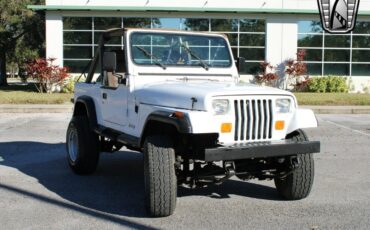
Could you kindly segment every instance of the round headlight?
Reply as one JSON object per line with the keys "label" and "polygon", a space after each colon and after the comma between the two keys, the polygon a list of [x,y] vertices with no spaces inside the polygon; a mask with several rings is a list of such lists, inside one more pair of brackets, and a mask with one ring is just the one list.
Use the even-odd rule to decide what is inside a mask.
{"label": "round headlight", "polygon": [[215,115],[222,115],[226,114],[229,110],[229,101],[226,99],[217,99],[212,101],[212,107]]}
{"label": "round headlight", "polygon": [[291,110],[291,100],[289,99],[277,99],[276,102],[276,111],[279,113],[289,113]]}

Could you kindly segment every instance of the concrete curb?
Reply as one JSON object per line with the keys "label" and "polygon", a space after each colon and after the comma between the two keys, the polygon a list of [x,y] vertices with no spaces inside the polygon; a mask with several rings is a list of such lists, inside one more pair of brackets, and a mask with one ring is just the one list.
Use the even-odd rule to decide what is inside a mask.
{"label": "concrete curb", "polygon": [[0,113],[65,113],[72,112],[73,110],[73,105],[72,103],[70,104],[4,104],[0,105]]}
{"label": "concrete curb", "polygon": [[[73,104],[49,104],[51,105],[43,104],[20,104],[16,105],[12,104],[2,104],[0,107],[0,113],[68,113],[73,111]],[[300,108],[306,108],[311,109],[317,114],[370,114],[370,106],[300,106]]]}
{"label": "concrete curb", "polygon": [[370,106],[300,106],[300,108],[306,108],[311,109],[313,110],[315,114],[370,114]]}

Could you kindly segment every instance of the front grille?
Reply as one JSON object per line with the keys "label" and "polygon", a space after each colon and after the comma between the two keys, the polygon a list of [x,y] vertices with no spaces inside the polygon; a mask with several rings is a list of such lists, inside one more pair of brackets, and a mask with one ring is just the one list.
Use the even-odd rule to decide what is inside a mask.
{"label": "front grille", "polygon": [[234,141],[248,141],[267,140],[272,138],[272,125],[273,121],[272,104],[272,99],[250,99],[245,100],[234,100],[235,118],[235,126]]}

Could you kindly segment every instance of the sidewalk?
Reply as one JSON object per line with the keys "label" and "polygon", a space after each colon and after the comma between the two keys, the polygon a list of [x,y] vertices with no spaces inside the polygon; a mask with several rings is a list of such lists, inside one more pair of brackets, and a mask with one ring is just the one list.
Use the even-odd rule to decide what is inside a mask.
{"label": "sidewalk", "polygon": [[[63,104],[59,105],[51,104],[52,105],[44,104],[21,104],[17,105],[13,104],[2,104],[0,107],[0,113],[67,113],[73,111],[73,104]],[[317,114],[370,114],[370,106],[300,106],[300,108],[306,108],[311,109]]]}

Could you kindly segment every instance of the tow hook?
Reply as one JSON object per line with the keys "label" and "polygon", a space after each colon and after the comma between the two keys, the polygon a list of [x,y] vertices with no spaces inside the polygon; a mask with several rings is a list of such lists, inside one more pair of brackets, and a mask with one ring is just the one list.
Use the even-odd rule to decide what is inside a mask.
{"label": "tow hook", "polygon": [[221,178],[215,180],[215,184],[217,185],[221,185],[224,182],[230,178],[235,175],[235,165],[233,161],[228,161],[230,162],[224,162],[224,168],[226,172],[225,171],[225,176]]}

